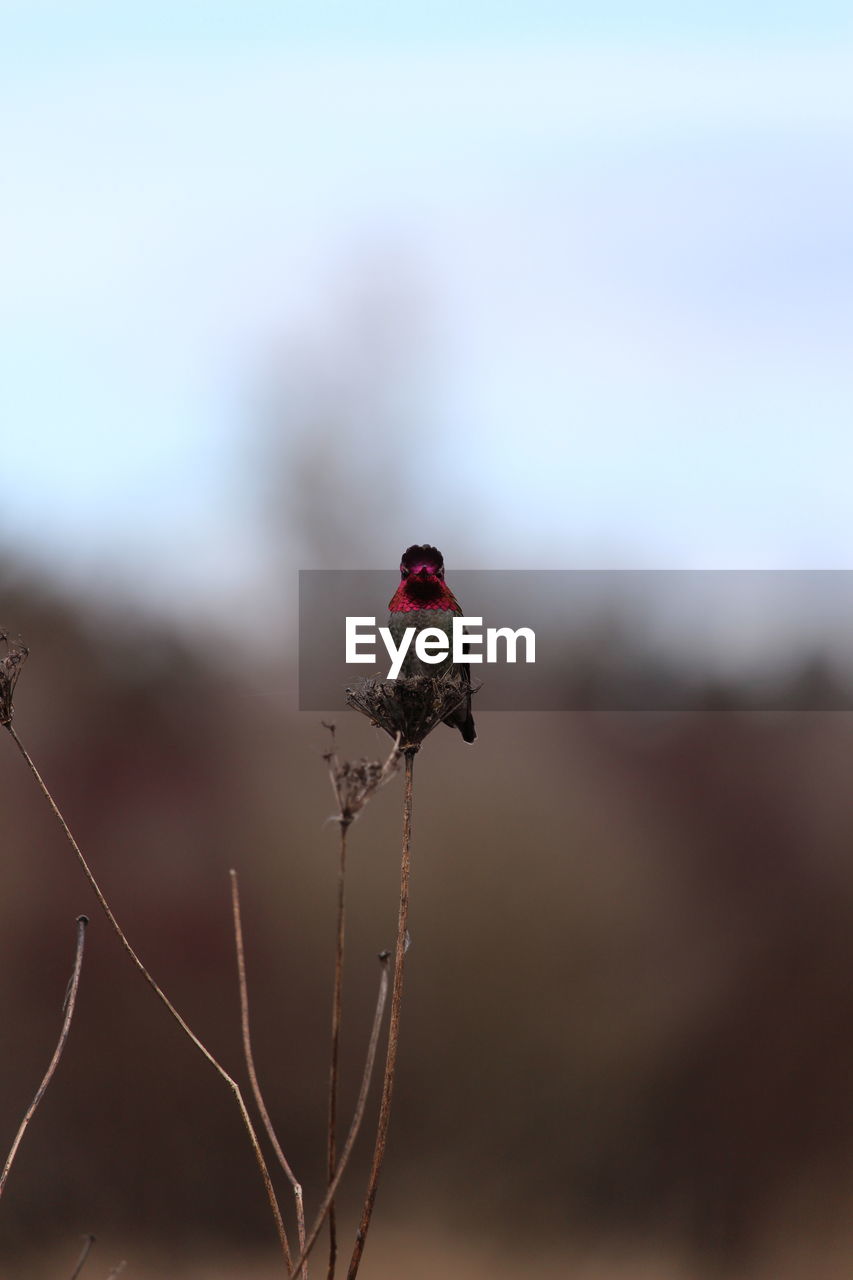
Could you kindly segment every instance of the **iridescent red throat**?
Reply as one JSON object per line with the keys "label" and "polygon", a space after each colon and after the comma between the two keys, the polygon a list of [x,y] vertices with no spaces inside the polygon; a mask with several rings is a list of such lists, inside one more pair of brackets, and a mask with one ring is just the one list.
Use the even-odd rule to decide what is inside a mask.
{"label": "iridescent red throat", "polygon": [[461,613],[461,608],[452,592],[443,580],[434,575],[425,576],[413,576],[403,579],[389,604],[389,612],[408,612],[424,610],[437,610]]}

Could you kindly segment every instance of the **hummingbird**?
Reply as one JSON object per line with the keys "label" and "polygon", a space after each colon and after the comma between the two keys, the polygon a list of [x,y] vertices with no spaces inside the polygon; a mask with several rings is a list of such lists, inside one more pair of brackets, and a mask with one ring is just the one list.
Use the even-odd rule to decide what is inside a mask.
{"label": "hummingbird", "polygon": [[[454,615],[462,616],[462,609],[446,582],[443,556],[435,546],[415,544],[406,549],[400,562],[400,584],[389,604],[389,629],[398,646],[407,627],[415,627],[417,632],[429,627],[436,627],[445,632],[452,642],[452,622]],[[453,670],[458,671],[466,682],[470,682],[470,664],[453,664],[449,656],[443,663],[426,665],[416,656],[413,643],[407,652],[401,671],[403,677],[427,676],[434,677]],[[471,710],[471,693],[443,723],[458,728],[465,742],[472,743],[477,737]]]}

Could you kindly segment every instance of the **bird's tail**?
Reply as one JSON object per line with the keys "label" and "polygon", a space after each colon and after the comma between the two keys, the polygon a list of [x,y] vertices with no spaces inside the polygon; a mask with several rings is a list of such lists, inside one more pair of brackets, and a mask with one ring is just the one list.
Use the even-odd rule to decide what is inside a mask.
{"label": "bird's tail", "polygon": [[463,739],[466,743],[473,743],[477,736],[473,717],[469,709],[466,719],[458,726],[462,735]]}

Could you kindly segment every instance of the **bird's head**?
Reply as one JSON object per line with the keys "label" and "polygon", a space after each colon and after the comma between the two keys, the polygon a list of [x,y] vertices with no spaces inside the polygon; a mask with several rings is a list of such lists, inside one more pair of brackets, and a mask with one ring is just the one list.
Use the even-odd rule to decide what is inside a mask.
{"label": "bird's head", "polygon": [[444,578],[444,565],[442,553],[432,545],[412,545],[403,553],[400,566],[401,581],[410,583],[421,582],[426,583],[440,581]]}
{"label": "bird's head", "polygon": [[444,580],[444,565],[442,553],[432,545],[411,545],[403,554],[400,565],[400,584],[390,606],[392,611],[400,611],[431,609],[461,612],[459,605]]}

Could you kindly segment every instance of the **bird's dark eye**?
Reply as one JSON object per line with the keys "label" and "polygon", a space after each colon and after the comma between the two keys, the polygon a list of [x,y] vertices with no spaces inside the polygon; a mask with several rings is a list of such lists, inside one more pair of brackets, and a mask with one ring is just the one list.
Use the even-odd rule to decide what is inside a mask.
{"label": "bird's dark eye", "polygon": [[440,578],[444,578],[444,568],[439,568],[437,571],[437,576]]}
{"label": "bird's dark eye", "polygon": [[409,574],[409,569],[401,565],[400,570],[402,577],[407,577]]}

